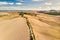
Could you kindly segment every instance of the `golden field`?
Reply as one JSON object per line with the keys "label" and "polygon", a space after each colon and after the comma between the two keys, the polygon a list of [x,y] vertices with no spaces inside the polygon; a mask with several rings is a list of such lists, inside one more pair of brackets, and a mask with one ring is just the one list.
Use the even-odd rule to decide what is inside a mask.
{"label": "golden field", "polygon": [[29,21],[33,29],[33,30],[36,40],[60,40],[60,16],[56,16],[45,14],[40,14],[36,16],[26,15],[25,14],[25,18],[26,16]]}
{"label": "golden field", "polygon": [[[12,13],[11,12],[0,12],[0,13],[6,13],[7,14],[7,16],[2,16],[2,17],[0,17],[0,26],[2,28],[0,32],[0,35],[2,35],[0,36],[1,40],[4,40],[4,39],[9,40],[9,37],[11,40],[30,40],[30,35],[29,35],[29,28],[26,22],[28,20],[32,28],[36,40],[60,40],[60,16],[59,15],[48,15],[48,14],[45,14],[44,13],[42,14],[41,13],[36,15],[36,16],[33,16],[33,15],[27,15],[27,14],[24,14],[24,16],[22,18],[21,15],[20,16],[18,12],[12,12]],[[7,32],[7,30],[9,31],[9,33]],[[17,32],[17,34],[14,34],[15,33]],[[0,15],[3,15],[3,14],[0,14]],[[5,32],[4,32],[4,29],[5,29]],[[3,26],[4,24],[5,26]],[[5,33],[5,35],[3,35]],[[10,37],[9,35],[11,35]],[[13,36],[12,38],[11,36]],[[27,17],[27,20],[26,20]],[[22,35],[22,38],[21,38]],[[11,32],[11,31],[13,31]],[[17,31],[15,32],[15,31]],[[6,33],[8,33],[6,34]],[[3,36],[1,37],[1,36]],[[3,39],[3,38],[5,38]],[[3,21],[2,20],[3,20]],[[2,22],[1,22],[2,21]],[[4,23],[5,23],[5,24]],[[8,29],[7,29],[8,28]],[[15,31],[14,30],[15,30]],[[8,35],[7,34],[8,34]],[[14,34],[14,35],[13,34]],[[7,36],[6,35],[7,35]],[[24,36],[25,35],[25,36]]]}

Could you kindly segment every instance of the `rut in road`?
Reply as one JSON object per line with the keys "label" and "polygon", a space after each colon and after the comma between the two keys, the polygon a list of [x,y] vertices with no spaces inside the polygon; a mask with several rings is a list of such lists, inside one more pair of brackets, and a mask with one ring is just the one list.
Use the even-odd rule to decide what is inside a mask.
{"label": "rut in road", "polygon": [[32,26],[30,25],[29,20],[25,17],[24,17],[26,20],[26,22],[29,28],[30,36],[30,40],[36,40],[35,37]]}

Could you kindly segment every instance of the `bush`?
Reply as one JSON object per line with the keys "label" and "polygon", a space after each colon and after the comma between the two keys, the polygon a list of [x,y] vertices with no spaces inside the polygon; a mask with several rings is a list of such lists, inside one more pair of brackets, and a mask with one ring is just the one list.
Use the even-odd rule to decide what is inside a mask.
{"label": "bush", "polygon": [[19,12],[19,16],[20,14],[23,18],[24,14],[23,12]]}

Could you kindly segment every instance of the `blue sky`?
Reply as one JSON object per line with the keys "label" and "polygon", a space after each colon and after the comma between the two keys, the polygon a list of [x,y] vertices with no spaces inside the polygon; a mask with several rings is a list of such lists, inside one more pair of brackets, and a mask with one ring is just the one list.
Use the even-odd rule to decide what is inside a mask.
{"label": "blue sky", "polygon": [[59,10],[60,8],[60,0],[0,0],[0,10],[48,10],[52,9]]}

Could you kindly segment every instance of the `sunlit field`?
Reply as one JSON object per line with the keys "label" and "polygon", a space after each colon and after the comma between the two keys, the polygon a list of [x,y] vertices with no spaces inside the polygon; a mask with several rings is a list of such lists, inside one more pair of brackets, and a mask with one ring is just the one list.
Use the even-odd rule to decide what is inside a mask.
{"label": "sunlit field", "polygon": [[[60,15],[50,15],[50,14],[45,14],[45,13],[36,13],[35,15],[34,13],[26,13],[26,12],[24,13],[24,12],[0,12],[0,28],[1,28],[0,33],[1,36],[0,37],[2,38],[0,40],[6,39],[5,40],[8,40],[11,39],[11,40],[16,40],[17,39],[17,40],[60,40]],[[15,33],[17,33],[13,35],[13,32]],[[5,25],[4,27],[3,25]],[[9,35],[11,35],[10,37]],[[13,36],[12,38],[11,36]],[[7,32],[8,29],[8,32]],[[5,35],[2,35],[5,34]],[[13,31],[11,32],[11,31]],[[10,32],[8,33],[8,32]],[[8,35],[6,36],[6,35]],[[24,36],[24,35],[26,35]],[[5,23],[5,24],[4,23]],[[2,27],[3,27],[3,28]],[[14,31],[15,30],[15,31]],[[24,30],[25,30],[25,31]],[[4,31],[5,31],[5,32]],[[16,31],[16,32],[15,32]],[[1,37],[2,36],[2,37]],[[22,37],[21,37],[22,36]]]}
{"label": "sunlit field", "polygon": [[52,15],[44,14],[40,14],[36,16],[26,15],[25,14],[25,18],[26,16],[29,21],[33,29],[33,31],[35,35],[36,40],[60,40],[60,15],[59,17]]}

